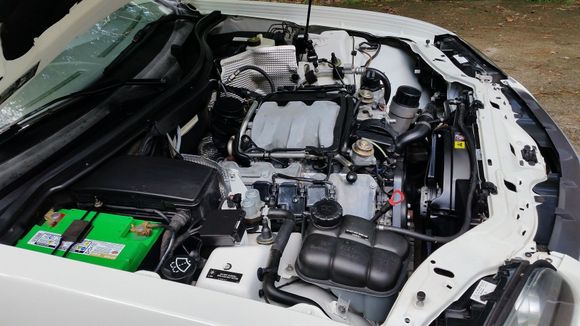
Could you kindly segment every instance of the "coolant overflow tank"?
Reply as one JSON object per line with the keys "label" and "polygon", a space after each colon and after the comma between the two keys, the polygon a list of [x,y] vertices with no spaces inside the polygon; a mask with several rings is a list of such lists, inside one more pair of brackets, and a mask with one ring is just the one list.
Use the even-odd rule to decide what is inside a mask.
{"label": "coolant overflow tank", "polygon": [[409,246],[405,238],[389,231],[376,230],[374,223],[362,218],[346,214],[338,226],[328,229],[310,226],[303,241],[303,245],[296,261],[296,271],[300,278],[308,282],[330,289],[336,294],[349,299],[353,308],[363,313],[365,318],[378,322],[384,320],[393,302],[402,283],[405,272],[404,268]]}

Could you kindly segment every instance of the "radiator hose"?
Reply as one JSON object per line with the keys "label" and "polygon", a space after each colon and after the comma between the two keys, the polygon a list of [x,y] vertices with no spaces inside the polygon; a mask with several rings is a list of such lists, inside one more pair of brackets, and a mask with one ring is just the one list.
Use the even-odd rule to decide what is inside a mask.
{"label": "radiator hose", "polygon": [[293,214],[287,210],[279,209],[270,209],[267,214],[268,218],[272,220],[282,220],[283,222],[271,247],[270,254],[270,260],[267,268],[258,270],[258,277],[262,279],[263,285],[263,292],[265,299],[280,303],[289,306],[300,304],[307,304],[315,306],[319,308],[324,312],[324,310],[319,304],[312,300],[298,295],[281,290],[274,285],[278,278],[277,273],[282,255],[292,233],[295,225],[295,219]]}
{"label": "radiator hose", "polygon": [[408,145],[426,137],[431,131],[431,123],[434,119],[433,113],[433,109],[431,104],[429,104],[426,109],[417,119],[413,128],[399,135],[396,139],[395,146],[395,151],[400,154]]}

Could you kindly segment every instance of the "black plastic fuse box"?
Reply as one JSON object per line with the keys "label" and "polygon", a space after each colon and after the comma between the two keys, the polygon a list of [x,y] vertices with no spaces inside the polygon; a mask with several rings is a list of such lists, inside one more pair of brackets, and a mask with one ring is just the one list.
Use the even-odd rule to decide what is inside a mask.
{"label": "black plastic fuse box", "polygon": [[112,159],[81,180],[72,187],[72,195],[80,206],[92,206],[97,199],[107,205],[112,205],[172,211],[179,209],[186,209],[191,211],[192,216],[206,218],[209,211],[218,206],[220,201],[219,178],[219,173],[210,167],[186,161],[167,158],[136,156],[125,156]]}

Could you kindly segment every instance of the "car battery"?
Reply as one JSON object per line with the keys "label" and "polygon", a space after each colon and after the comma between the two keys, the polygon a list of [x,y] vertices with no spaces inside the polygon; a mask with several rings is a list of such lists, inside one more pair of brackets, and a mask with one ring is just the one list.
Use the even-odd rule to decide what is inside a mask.
{"label": "car battery", "polygon": [[[132,217],[99,212],[74,209],[65,209],[47,214],[45,221],[42,225],[36,225],[17,243],[16,247],[22,248],[75,260],[132,272],[137,270],[163,231],[158,224],[132,218]],[[64,241],[70,233],[78,224],[85,228],[84,236],[76,241]]]}

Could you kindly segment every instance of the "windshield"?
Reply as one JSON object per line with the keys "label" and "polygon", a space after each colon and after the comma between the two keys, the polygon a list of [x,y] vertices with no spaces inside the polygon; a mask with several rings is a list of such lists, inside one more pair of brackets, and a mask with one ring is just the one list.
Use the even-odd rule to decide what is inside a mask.
{"label": "windshield", "polygon": [[51,101],[57,98],[82,90],[99,79],[105,69],[132,41],[135,34],[149,23],[157,20],[168,12],[153,1],[143,0],[130,3],[110,15],[95,25],[87,32],[78,36],[67,45],[66,49],[24,86],[3,103],[0,106],[0,132],[10,125]]}

